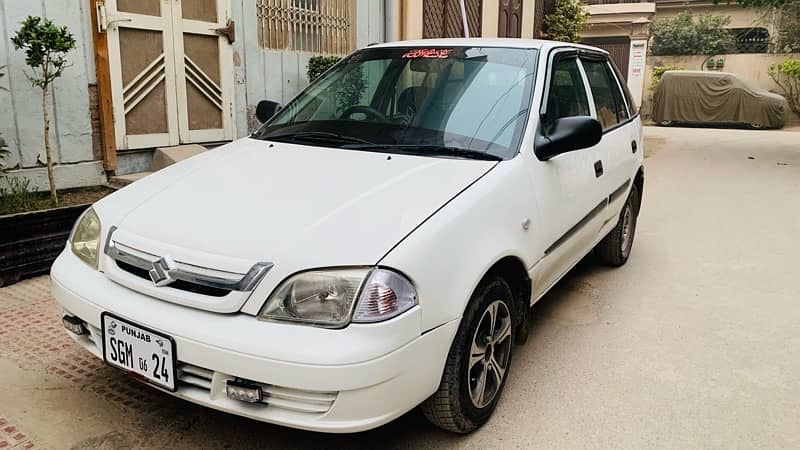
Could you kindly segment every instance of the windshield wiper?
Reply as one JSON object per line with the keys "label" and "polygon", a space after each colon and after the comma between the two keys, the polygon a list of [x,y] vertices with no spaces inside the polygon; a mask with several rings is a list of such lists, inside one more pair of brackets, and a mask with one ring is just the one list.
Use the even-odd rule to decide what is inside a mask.
{"label": "windshield wiper", "polygon": [[278,134],[273,136],[267,135],[261,139],[282,142],[294,142],[298,141],[309,142],[344,144],[375,145],[375,144],[367,140],[355,137],[343,135],[337,133],[321,131],[301,131],[301,132]]}
{"label": "windshield wiper", "polygon": [[480,160],[493,161],[502,161],[503,157],[481,151],[449,146],[424,144],[365,144],[361,145],[347,145],[342,148],[364,150],[383,151],[422,156],[449,156],[459,158]]}

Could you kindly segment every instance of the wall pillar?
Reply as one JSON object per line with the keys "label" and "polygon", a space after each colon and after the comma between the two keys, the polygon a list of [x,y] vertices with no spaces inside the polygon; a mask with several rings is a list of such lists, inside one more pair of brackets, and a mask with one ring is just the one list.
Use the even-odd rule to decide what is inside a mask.
{"label": "wall pillar", "polygon": [[403,40],[422,39],[423,35],[423,0],[403,0],[402,7],[402,14],[403,20],[401,32]]}
{"label": "wall pillar", "polygon": [[521,34],[521,38],[526,39],[533,39],[535,36],[535,8],[539,5],[534,1],[523,0],[522,29]]}
{"label": "wall pillar", "polygon": [[644,92],[646,88],[646,84],[644,79],[648,39],[632,38],[630,44],[630,48],[628,70],[628,85],[634,100],[637,105],[641,105]]}
{"label": "wall pillar", "polygon": [[647,25],[651,22],[647,19],[643,17],[632,22],[631,29],[631,35],[628,70],[628,85],[634,100],[637,105],[642,106],[642,100],[646,95],[645,91],[648,87],[645,79],[646,67],[647,48],[649,39],[649,32]]}
{"label": "wall pillar", "polygon": [[482,3],[482,14],[481,37],[498,37],[499,13],[499,0],[484,0]]}

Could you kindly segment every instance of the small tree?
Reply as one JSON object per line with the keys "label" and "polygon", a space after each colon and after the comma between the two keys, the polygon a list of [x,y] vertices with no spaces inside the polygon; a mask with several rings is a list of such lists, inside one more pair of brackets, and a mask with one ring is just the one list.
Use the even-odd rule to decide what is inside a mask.
{"label": "small tree", "polygon": [[44,140],[51,199],[54,206],[58,206],[58,200],[53,168],[53,161],[49,135],[50,129],[49,113],[47,104],[48,94],[53,82],[60,77],[65,69],[69,67],[66,54],[77,46],[75,40],[67,27],[57,27],[52,21],[39,17],[29,16],[22,24],[22,26],[11,40],[16,50],[23,50],[26,55],[26,63],[33,70],[26,74],[34,86],[42,89],[42,106],[44,122]]}
{"label": "small tree", "polygon": [[652,38],[650,49],[653,55],[712,55],[726,53],[734,44],[734,39],[730,31],[724,28],[730,21],[730,17],[710,14],[699,15],[696,22],[691,12],[684,11],[673,17],[657,19],[649,26]]}
{"label": "small tree", "polygon": [[578,0],[555,0],[553,11],[545,16],[543,26],[543,33],[548,39],[565,42],[578,43],[580,40],[580,32],[584,27],[589,16],[588,12],[585,10],[583,2]]}
{"label": "small tree", "polygon": [[774,81],[783,91],[791,110],[796,114],[800,116],[800,59],[790,58],[780,63],[774,64],[770,66],[768,72],[770,76]]}

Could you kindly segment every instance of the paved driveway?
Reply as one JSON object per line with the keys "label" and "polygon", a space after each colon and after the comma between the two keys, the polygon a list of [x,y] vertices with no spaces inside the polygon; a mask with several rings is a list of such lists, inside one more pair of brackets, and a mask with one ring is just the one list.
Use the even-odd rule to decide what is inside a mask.
{"label": "paved driveway", "polygon": [[428,425],[416,411],[378,430],[351,436],[320,435],[272,426],[200,408],[146,388],[94,360],[65,337],[44,276],[0,291],[0,449],[7,448],[254,448],[492,448],[800,448],[800,180],[800,132],[648,128],[647,189],[636,244],[628,266],[615,271],[582,263],[552,293],[535,306],[530,343],[517,349],[513,370],[497,413],[486,427],[467,437],[448,435]]}

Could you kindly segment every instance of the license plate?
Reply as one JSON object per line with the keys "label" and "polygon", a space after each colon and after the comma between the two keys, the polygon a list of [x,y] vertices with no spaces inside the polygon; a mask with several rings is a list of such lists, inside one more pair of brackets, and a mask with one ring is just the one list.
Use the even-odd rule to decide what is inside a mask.
{"label": "license plate", "polygon": [[104,360],[110,365],[121,369],[138,378],[142,378],[151,383],[171,391],[175,391],[175,372],[176,361],[174,340],[170,337],[104,312],[101,317],[103,334],[103,352]]}

